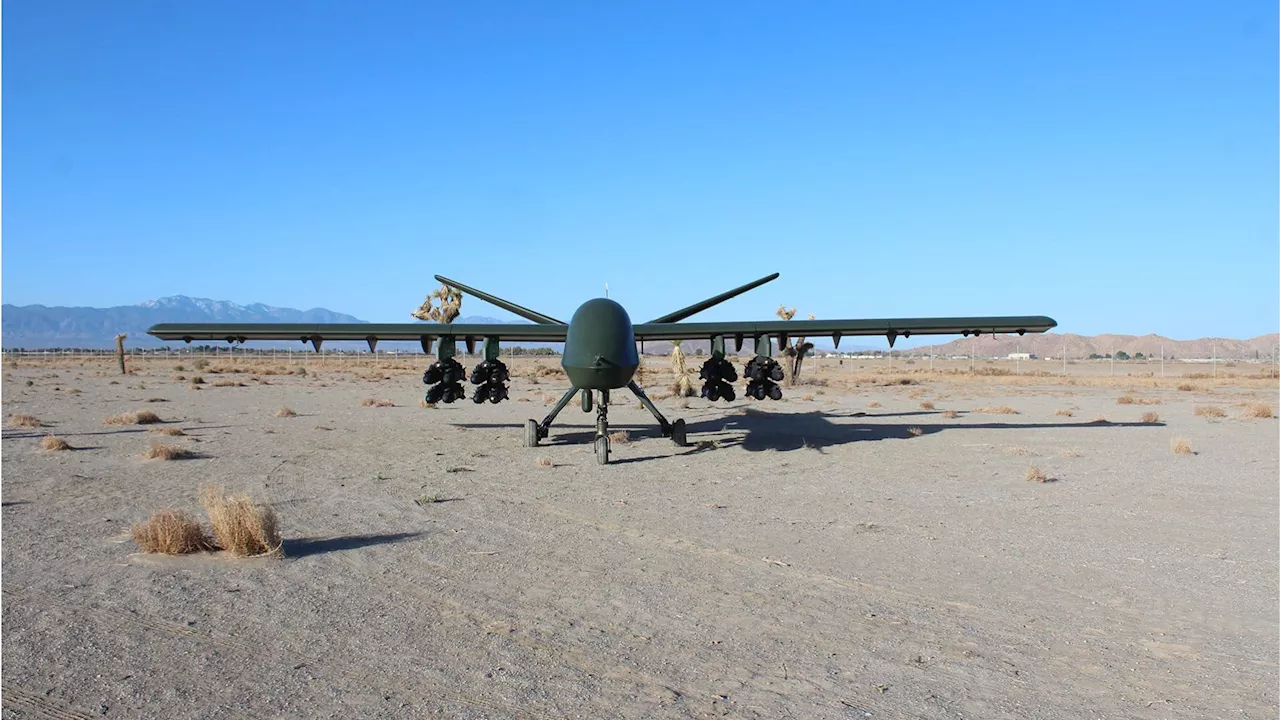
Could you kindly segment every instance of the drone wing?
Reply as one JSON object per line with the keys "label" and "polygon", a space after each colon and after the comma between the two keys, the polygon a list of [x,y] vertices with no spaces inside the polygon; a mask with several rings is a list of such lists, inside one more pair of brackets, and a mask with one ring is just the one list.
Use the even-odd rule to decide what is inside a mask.
{"label": "drone wing", "polygon": [[914,335],[978,335],[990,333],[1042,333],[1056,326],[1056,321],[1046,316],[988,316],[971,317],[859,319],[685,323],[648,323],[636,325],[634,329],[637,340],[678,340],[722,338],[734,338],[736,347],[740,348],[744,338],[778,337],[785,346],[787,336],[804,337],[831,337],[837,347],[842,336],[885,336],[891,347],[898,337],[908,338]]}

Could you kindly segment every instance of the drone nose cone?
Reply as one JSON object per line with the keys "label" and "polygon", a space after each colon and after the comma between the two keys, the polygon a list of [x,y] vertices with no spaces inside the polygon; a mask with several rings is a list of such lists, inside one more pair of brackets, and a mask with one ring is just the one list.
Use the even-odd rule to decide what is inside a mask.
{"label": "drone nose cone", "polygon": [[563,366],[575,387],[586,389],[614,389],[626,386],[639,364],[632,324],[626,311],[618,302],[605,298],[597,298],[588,301],[578,308],[571,319],[566,337]]}

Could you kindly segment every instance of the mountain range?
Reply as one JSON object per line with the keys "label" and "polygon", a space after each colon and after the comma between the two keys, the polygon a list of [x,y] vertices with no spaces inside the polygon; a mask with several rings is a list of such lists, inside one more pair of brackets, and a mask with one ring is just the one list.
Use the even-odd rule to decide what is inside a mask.
{"label": "mountain range", "polygon": [[[113,348],[116,334],[127,333],[127,347],[152,348],[163,347],[166,343],[146,334],[147,329],[156,323],[209,322],[248,323],[366,323],[359,318],[321,308],[302,310],[269,306],[260,303],[241,305],[230,302],[177,295],[126,306],[104,308],[31,305],[23,306],[4,304],[0,309],[0,344],[4,349],[81,348]],[[456,322],[499,323],[503,321],[481,316],[460,317]]]}
{"label": "mountain range", "polygon": [[[366,323],[361,318],[321,308],[302,310],[269,306],[259,303],[247,305],[178,295],[131,305],[106,308],[3,305],[0,309],[0,344],[4,349],[83,348],[111,348],[117,333],[128,333],[128,347],[153,348],[165,345],[145,332],[153,324],[184,322]],[[1091,337],[1072,334],[1051,333],[1040,335],[961,338],[933,347],[940,355],[967,355],[972,351],[983,357],[1000,357],[1019,350],[1043,357],[1060,357],[1064,350],[1071,359],[1121,352],[1159,357],[1162,346],[1167,358],[1210,358],[1215,352],[1219,358],[1270,358],[1277,350],[1280,334],[1273,333],[1248,339],[1208,338],[1182,341],[1151,334],[1141,336],[1105,334]],[[884,348],[885,344],[867,345],[871,338],[847,338],[840,350],[858,350],[873,347]],[[508,322],[484,316],[463,316],[456,323],[501,323]],[[683,344],[686,352],[709,351],[709,341],[690,341]],[[670,343],[646,343],[646,353],[670,353]],[[815,339],[819,349],[830,349],[829,339]],[[751,350],[748,339],[743,352]],[[353,349],[364,345],[352,342]],[[922,352],[919,342],[912,342]]]}

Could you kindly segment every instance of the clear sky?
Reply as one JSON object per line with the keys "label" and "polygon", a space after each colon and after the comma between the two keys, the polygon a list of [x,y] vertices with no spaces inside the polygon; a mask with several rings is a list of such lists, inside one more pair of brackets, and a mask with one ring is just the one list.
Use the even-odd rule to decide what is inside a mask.
{"label": "clear sky", "polygon": [[[701,315],[699,319],[767,319],[781,301],[823,318],[982,314],[1049,314],[1068,332],[1247,337],[1277,331],[1280,321],[1278,228],[1277,9],[1274,0],[1227,2],[610,2],[94,1],[9,0],[3,13],[3,302],[110,306],[176,294],[301,308],[324,307],[374,321],[407,321],[439,272],[564,319],[607,283],[637,323],[776,270],[780,280]],[[509,315],[473,299],[463,314]]]}

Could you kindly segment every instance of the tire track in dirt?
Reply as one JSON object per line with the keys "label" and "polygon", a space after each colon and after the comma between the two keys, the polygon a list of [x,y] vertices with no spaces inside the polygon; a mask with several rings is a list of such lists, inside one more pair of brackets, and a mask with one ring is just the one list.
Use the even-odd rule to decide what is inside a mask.
{"label": "tire track in dirt", "polygon": [[[1076,631],[1052,624],[1052,616],[1031,617],[1001,608],[982,607],[801,569],[791,564],[775,568],[777,572],[799,579],[812,586],[833,586],[860,598],[870,594],[910,606],[917,615],[940,605],[986,625],[993,636],[981,653],[976,653],[958,644],[951,650],[969,660],[983,659],[987,670],[998,674],[1004,683],[1031,692],[1037,683],[1064,674],[1078,674],[1083,666],[1097,663],[1097,647],[1072,643],[1065,647],[1036,645],[1037,653],[1020,650],[1030,639],[1028,635],[996,630],[1003,627],[1024,627],[1029,621],[1038,624],[1037,636],[1046,633],[1069,640]],[[517,499],[538,511],[626,539],[641,546],[656,547],[684,554],[692,554],[741,567],[759,566],[762,561],[733,552],[700,544],[689,538],[655,533],[597,519],[532,496],[527,487],[483,480],[484,486],[500,489],[508,500]],[[1129,617],[1136,625],[1111,629],[1109,639],[1117,646],[1151,641],[1149,635],[1133,628],[1144,626],[1149,619],[1137,610],[1107,604],[1108,610]],[[1174,692],[1176,688],[1144,680],[1135,684],[1135,679],[1116,673],[1101,682],[1110,692],[1132,692],[1148,697],[1161,697]],[[960,686],[967,684],[976,668],[958,661],[950,664],[932,663],[927,667],[932,672],[947,676]],[[887,712],[873,696],[857,698],[859,702],[879,713]],[[1126,663],[1123,658],[1108,653],[1118,668]],[[829,693],[839,693],[839,688],[813,683]],[[1151,657],[1150,662],[1169,670],[1168,663]]]}
{"label": "tire track in dirt", "polygon": [[12,711],[15,718],[35,718],[41,720],[91,720],[96,717],[94,714],[76,709],[44,695],[10,683],[4,683],[0,688],[0,692],[3,696],[2,706],[7,710]]}
{"label": "tire track in dirt", "polygon": [[[258,659],[262,648],[232,639],[213,636],[210,631],[200,630],[143,614],[70,604],[42,592],[4,588],[2,592],[8,602],[18,601],[37,602],[44,608],[54,608],[77,617],[94,619],[114,630],[130,627],[177,637],[199,646],[224,649]],[[551,718],[560,716],[531,711],[526,707],[500,701],[492,702],[476,698],[458,697],[456,690],[446,688],[423,678],[415,678],[412,685],[407,683],[388,687],[387,677],[335,665],[328,657],[303,652],[294,648],[281,647],[282,654],[296,665],[328,669],[362,686],[397,690],[407,698],[420,699],[423,685],[429,686],[446,705],[454,703],[476,709],[497,713],[502,717],[528,717]],[[59,720],[94,716],[73,714],[65,716],[48,716]],[[240,713],[244,717],[260,717],[247,713]],[[5,698],[7,702],[8,691],[6,686]]]}

